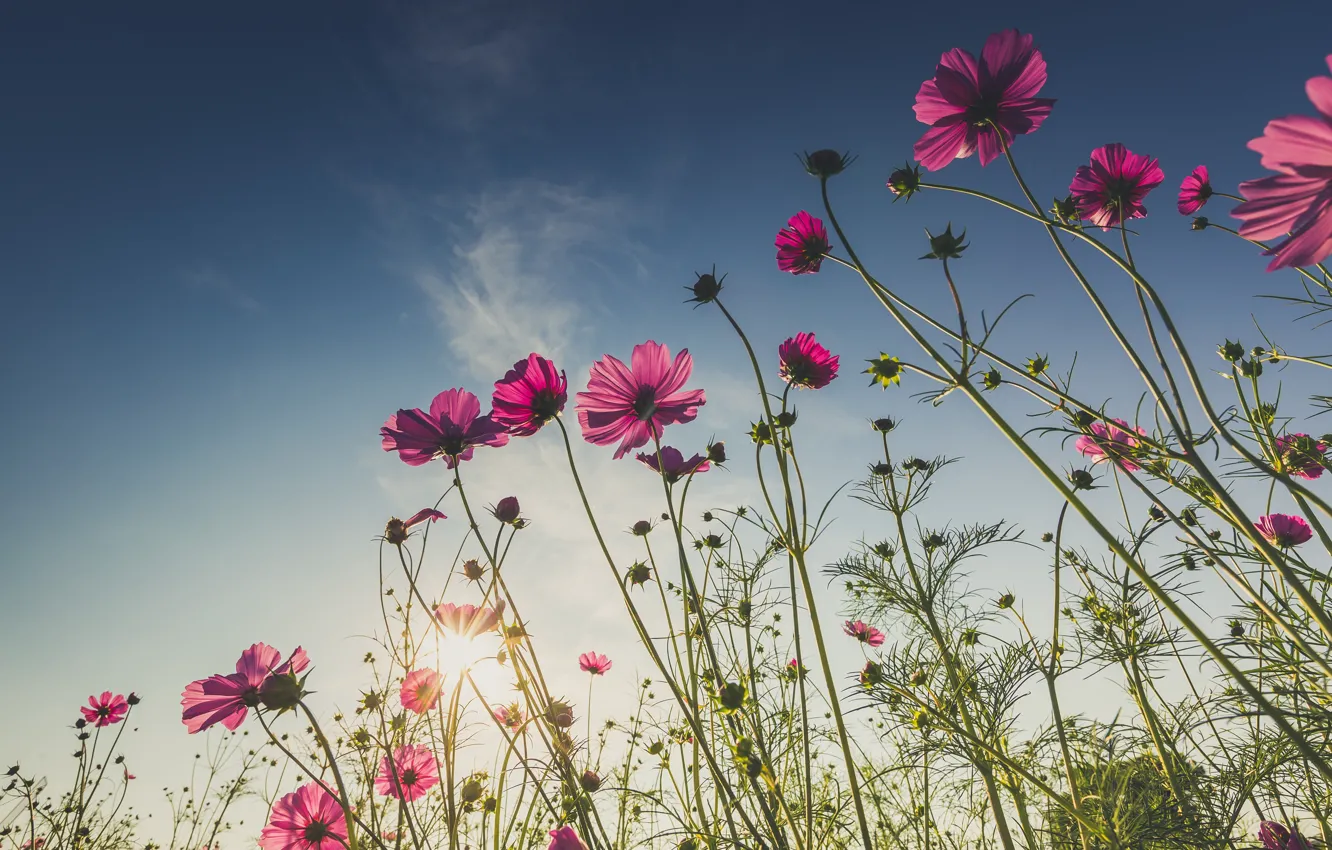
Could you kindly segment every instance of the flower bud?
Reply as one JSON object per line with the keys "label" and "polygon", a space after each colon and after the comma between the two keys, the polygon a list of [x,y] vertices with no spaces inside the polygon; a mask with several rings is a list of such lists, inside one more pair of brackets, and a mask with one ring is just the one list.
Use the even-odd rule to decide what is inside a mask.
{"label": "flower bud", "polygon": [[951,223],[949,223],[944,233],[937,236],[932,235],[927,228],[926,232],[929,242],[931,251],[920,259],[936,259],[940,260],[953,259],[960,259],[963,251],[969,246],[965,242],[965,230],[958,236],[951,233]]}
{"label": "flower bud", "polygon": [[484,786],[478,778],[474,777],[469,777],[462,785],[460,791],[460,798],[464,804],[470,804],[479,801],[484,794]]}
{"label": "flower bud", "polygon": [[1074,469],[1068,473],[1068,479],[1075,490],[1091,490],[1095,481],[1090,471],[1083,469]]}
{"label": "flower bud", "polygon": [[1001,609],[1007,609],[1011,608],[1015,600],[1013,593],[1004,593],[997,599],[997,607]]}
{"label": "flower bud", "polygon": [[714,464],[724,464],[727,460],[724,441],[718,441],[708,445],[706,452],[708,461]]}
{"label": "flower bud", "polygon": [[560,729],[567,729],[574,724],[573,706],[561,700],[554,700],[546,707],[545,717],[548,722]]}
{"label": "flower bud", "polygon": [[992,390],[996,389],[1002,385],[1002,374],[996,369],[992,368],[983,374],[983,388],[986,390]]}
{"label": "flower bud", "polygon": [[1227,339],[1224,344],[1218,347],[1218,354],[1224,359],[1232,363],[1240,361],[1243,358],[1245,350],[1241,342],[1235,341],[1233,342]]}
{"label": "flower bud", "polygon": [[463,563],[461,570],[463,576],[469,581],[478,582],[485,576],[485,568],[479,563],[477,559],[469,559]]}
{"label": "flower bud", "polygon": [[897,427],[898,423],[890,417],[883,417],[872,421],[872,428],[876,431],[882,433],[888,433],[892,431]]}
{"label": "flower bud", "polygon": [[843,154],[831,149],[821,149],[811,154],[807,152],[799,157],[807,173],[823,180],[840,173],[857,158],[849,154]]}
{"label": "flower bud", "polygon": [[1207,217],[1200,216],[1194,218],[1191,223],[1191,229],[1195,231],[1201,231],[1205,229],[1209,226],[1209,221]]}
{"label": "flower bud", "polygon": [[628,568],[627,575],[630,582],[635,586],[643,586],[647,581],[651,580],[651,569],[646,563],[640,562],[636,562]]}
{"label": "flower bud", "polygon": [[587,770],[581,776],[579,782],[584,791],[590,794],[595,792],[601,787],[602,781],[599,775],[594,770]]}
{"label": "flower bud", "polygon": [[889,385],[900,383],[900,378],[902,366],[898,358],[890,356],[882,352],[879,358],[865,361],[871,365],[864,373],[871,375],[871,387],[876,383],[886,389]]}
{"label": "flower bud", "polygon": [[302,681],[298,679],[294,671],[279,675],[270,675],[261,685],[259,694],[260,700],[265,707],[272,710],[283,711],[295,708],[305,694]]}
{"label": "flower bud", "polygon": [[723,714],[733,714],[742,708],[747,694],[744,685],[739,683],[725,683],[717,694],[718,711]]}
{"label": "flower bud", "polygon": [[788,429],[794,425],[797,420],[799,414],[794,410],[789,410],[778,413],[774,418],[774,422],[777,427],[783,429]]}
{"label": "flower bud", "polygon": [[640,520],[635,522],[631,528],[631,533],[636,536],[646,536],[652,529],[652,525],[650,521],[646,520]]}
{"label": "flower bud", "polygon": [[1049,213],[1061,223],[1067,225],[1079,221],[1080,217],[1076,202],[1070,194],[1064,199],[1054,199]]}
{"label": "flower bud", "polygon": [[492,515],[501,523],[512,525],[516,525],[520,519],[520,508],[519,503],[516,497],[511,496],[501,499],[491,510]]}
{"label": "flower bud", "polygon": [[393,545],[401,545],[407,540],[407,529],[404,521],[395,517],[390,519],[385,527],[384,537],[387,542]]}
{"label": "flower bud", "polygon": [[716,299],[722,289],[722,285],[725,275],[719,280],[715,275],[715,265],[712,272],[700,275],[696,273],[697,279],[693,285],[684,287],[693,294],[693,298],[687,300],[686,303],[695,302],[699,304],[710,303]]}
{"label": "flower bud", "polygon": [[908,163],[901,168],[894,170],[890,175],[886,184],[888,189],[895,195],[894,204],[898,199],[907,200],[920,190],[920,169]]}

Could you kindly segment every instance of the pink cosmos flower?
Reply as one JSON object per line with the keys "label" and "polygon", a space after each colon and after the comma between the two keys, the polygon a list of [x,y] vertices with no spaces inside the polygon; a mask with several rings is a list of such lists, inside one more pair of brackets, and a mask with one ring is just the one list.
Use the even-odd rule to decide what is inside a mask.
{"label": "pink cosmos flower", "polygon": [[1312,536],[1311,526],[1301,517],[1283,514],[1270,514],[1260,518],[1253,526],[1271,544],[1285,548],[1300,545],[1310,540]]}
{"label": "pink cosmos flower", "polygon": [[552,362],[532,352],[526,360],[517,362],[496,384],[492,400],[493,411],[490,418],[505,427],[512,436],[531,436],[563,410],[567,400],[567,380],[563,371],[558,371]]}
{"label": "pink cosmos flower", "polygon": [[[1275,119],[1267,124],[1262,136],[1249,142],[1248,147],[1261,154],[1261,165],[1277,174],[1241,183],[1239,189],[1246,201],[1234,207],[1230,214],[1244,221],[1239,230],[1242,236],[1256,241],[1288,237],[1263,253],[1274,258],[1267,270],[1313,265],[1332,255],[1332,78],[1316,76],[1306,82],[1306,93],[1320,115],[1316,117],[1298,115]],[[1332,71],[1332,55],[1328,55],[1327,64]]]}
{"label": "pink cosmos flower", "polygon": [[338,801],[315,783],[308,783],[279,799],[272,808],[267,825],[262,830],[258,844],[265,850],[333,850],[345,846],[348,835],[343,811]]}
{"label": "pink cosmos flower", "polygon": [[1196,168],[1182,181],[1177,202],[1178,212],[1183,215],[1192,215],[1201,209],[1213,194],[1213,189],[1209,181],[1209,173],[1206,165],[1201,165]]}
{"label": "pink cosmos flower", "polygon": [[483,608],[470,604],[459,605],[448,603],[438,606],[434,615],[444,627],[464,638],[473,638],[488,631],[497,630],[504,607],[504,603],[502,599],[495,609]]}
{"label": "pink cosmos flower", "polygon": [[881,646],[885,641],[885,635],[878,629],[858,620],[853,622],[849,620],[844,623],[844,633],[874,648]]}
{"label": "pink cosmos flower", "polygon": [[[1123,470],[1130,472],[1140,470],[1140,466],[1128,457],[1129,452],[1139,446],[1140,442],[1129,429],[1128,423],[1121,419],[1115,419],[1112,424],[1101,421],[1094,422],[1088,427],[1092,434],[1080,436],[1075,443],[1076,450],[1083,455],[1094,459],[1094,463],[1113,462]],[[1145,436],[1146,432],[1140,428],[1134,429],[1138,435]]]}
{"label": "pink cosmos flower", "polygon": [[1265,850],[1311,850],[1310,846],[1296,829],[1287,827],[1279,822],[1271,821],[1264,821],[1259,825],[1258,836]]}
{"label": "pink cosmos flower", "polygon": [[46,842],[45,837],[39,836],[34,839],[24,842],[20,850],[42,850]]}
{"label": "pink cosmos flower", "polygon": [[813,333],[801,332],[779,345],[779,375],[787,383],[798,388],[821,389],[837,377],[839,366],[839,357],[817,342]]}
{"label": "pink cosmos flower", "polygon": [[654,437],[660,438],[665,426],[692,421],[706,400],[704,390],[681,391],[692,371],[692,359],[687,350],[680,351],[672,364],[668,348],[653,341],[634,346],[630,367],[611,355],[606,355],[592,366],[587,390],[577,394],[578,417],[585,440],[596,445],[608,445],[619,439],[620,443],[613,457],[617,460],[630,451],[645,445]]}
{"label": "pink cosmos flower", "polygon": [[382,446],[385,451],[398,451],[401,461],[414,466],[423,465],[436,458],[442,458],[449,469],[453,469],[459,461],[471,460],[476,446],[500,447],[507,443],[508,437],[504,427],[489,416],[481,416],[479,401],[475,395],[465,390],[455,388],[443,391],[434,398],[428,413],[419,409],[401,410],[389,418],[381,429]]}
{"label": "pink cosmos flower", "polygon": [[121,722],[129,711],[129,705],[124,696],[119,694],[114,695],[109,691],[105,691],[98,697],[92,696],[88,697],[88,706],[80,708],[83,718],[96,727],[104,727]]}
{"label": "pink cosmos flower", "polygon": [[551,830],[550,835],[552,839],[547,850],[587,850],[586,846],[581,840],[572,826],[566,825],[557,830]]}
{"label": "pink cosmos flower", "polygon": [[918,121],[931,126],[914,145],[915,158],[929,171],[938,171],[957,158],[967,157],[978,151],[982,167],[1001,155],[1003,144],[1011,144],[1015,136],[1035,132],[1050,114],[1055,100],[1035,97],[1047,80],[1046,64],[1031,35],[1023,35],[1016,30],[1007,30],[988,36],[979,63],[969,52],[956,48],[942,55],[933,78],[924,82],[918,92],[914,109]]}
{"label": "pink cosmos flower", "polygon": [[384,539],[391,544],[400,545],[407,540],[409,530],[414,526],[428,520],[432,522],[448,518],[441,512],[434,509],[427,508],[421,510],[405,521],[394,517],[390,519],[385,528]]}
{"label": "pink cosmos flower", "polygon": [[801,211],[789,219],[787,225],[778,232],[775,242],[779,270],[800,274],[817,273],[820,269],[822,259],[831,248],[826,228],[823,222],[806,211]]}
{"label": "pink cosmos flower", "polygon": [[400,694],[402,705],[413,713],[421,714],[434,708],[440,695],[442,687],[442,677],[435,670],[421,669],[409,673],[405,678],[401,687]]}
{"label": "pink cosmos flower", "polygon": [[1079,166],[1069,189],[1082,219],[1105,229],[1118,225],[1127,220],[1145,217],[1148,212],[1142,202],[1148,193],[1163,182],[1164,174],[1155,158],[1133,153],[1120,143],[1113,143],[1094,150],[1091,154],[1091,165]]}
{"label": "pink cosmos flower", "polygon": [[587,652],[579,656],[580,669],[584,672],[599,676],[604,675],[612,668],[612,662],[606,655],[593,652]]}
{"label": "pink cosmos flower", "polygon": [[434,754],[426,746],[404,745],[393,752],[392,759],[387,755],[381,760],[381,769],[375,780],[375,789],[378,794],[411,802],[423,796],[428,790],[439,782],[438,766]]}
{"label": "pink cosmos flower", "polygon": [[1324,473],[1323,462],[1328,449],[1328,444],[1302,433],[1294,433],[1276,437],[1276,446],[1286,470],[1292,476],[1309,480],[1317,479]]}
{"label": "pink cosmos flower", "polygon": [[514,703],[507,706],[498,706],[493,711],[493,715],[498,722],[510,730],[515,731],[521,728],[525,720],[524,712],[518,703]]}
{"label": "pink cosmos flower", "polygon": [[263,643],[256,643],[243,652],[236,665],[236,673],[226,675],[219,674],[190,683],[182,694],[183,720],[190,734],[194,734],[220,722],[230,731],[235,731],[245,719],[248,708],[258,706],[260,688],[270,676],[301,672],[308,666],[309,660],[303,649],[298,647],[286,661],[280,663],[281,656],[279,651]]}
{"label": "pink cosmos flower", "polygon": [[643,452],[636,455],[636,459],[658,473],[664,472],[666,478],[669,482],[674,483],[691,474],[705,472],[712,468],[710,463],[703,455],[695,454],[686,460],[678,449],[670,446],[662,446],[660,460],[655,452]]}

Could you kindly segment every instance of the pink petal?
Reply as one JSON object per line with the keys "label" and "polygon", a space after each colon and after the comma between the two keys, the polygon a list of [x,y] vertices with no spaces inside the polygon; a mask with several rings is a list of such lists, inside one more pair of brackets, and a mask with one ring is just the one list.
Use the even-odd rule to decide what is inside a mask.
{"label": "pink petal", "polygon": [[638,386],[649,385],[654,387],[659,386],[670,369],[669,350],[664,346],[650,340],[634,347],[631,358],[632,372]]}
{"label": "pink petal", "polygon": [[933,171],[941,170],[955,159],[970,156],[975,150],[975,129],[960,121],[956,123],[936,125],[927,130],[914,145],[913,152],[915,157],[926,170]]}
{"label": "pink petal", "polygon": [[1281,237],[1288,233],[1328,184],[1326,180],[1287,174],[1279,174],[1241,183],[1239,189],[1246,201],[1232,209],[1231,214],[1244,222],[1240,229],[1241,236],[1257,240],[1268,240]]}
{"label": "pink petal", "polygon": [[1261,163],[1264,168],[1287,172],[1289,165],[1332,167],[1332,125],[1326,120],[1309,116],[1295,115],[1272,120],[1266,125],[1263,135],[1249,142],[1248,147],[1262,155]]}

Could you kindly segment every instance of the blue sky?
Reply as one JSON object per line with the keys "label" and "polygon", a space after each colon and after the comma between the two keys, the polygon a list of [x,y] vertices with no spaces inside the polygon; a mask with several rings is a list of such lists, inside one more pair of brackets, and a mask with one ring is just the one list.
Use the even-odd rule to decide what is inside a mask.
{"label": "blue sky", "polygon": [[[934,411],[863,386],[854,364],[883,350],[910,356],[906,340],[839,269],[796,280],[775,270],[771,237],[791,213],[819,202],[792,152],[833,146],[861,157],[833,186],[841,216],[879,276],[948,316],[937,265],[922,262],[923,228],[966,227],[973,245],[958,273],[967,304],[992,314],[1015,295],[1032,292],[999,341],[1015,360],[1040,351],[1065,368],[1075,349],[1089,396],[1135,402],[1137,393],[1039,232],[964,199],[926,196],[895,206],[882,184],[921,131],[910,104],[944,49],[979,50],[987,33],[1012,25],[1035,34],[1049,64],[1053,117],[1015,149],[1040,197],[1059,195],[1092,148],[1114,140],[1161,158],[1168,182],[1149,201],[1138,252],[1202,353],[1227,336],[1255,339],[1250,312],[1296,341],[1310,337],[1254,292],[1293,293],[1294,278],[1263,275],[1264,261],[1222,233],[1192,234],[1173,208],[1173,187],[1201,161],[1224,189],[1262,172],[1245,145],[1272,116],[1309,111],[1302,82],[1324,69],[1330,14],[1305,3],[958,4],[952,12],[896,12],[887,4],[237,3],[12,4],[0,12],[0,107],[9,119],[0,145],[3,391],[8,413],[0,422],[0,627],[10,699],[0,703],[0,757],[36,762],[63,746],[61,712],[104,687],[143,694],[141,762],[168,778],[187,737],[174,715],[184,682],[228,667],[253,640],[311,649],[331,702],[354,700],[364,644],[351,636],[374,630],[374,543],[387,515],[412,513],[442,488],[442,470],[410,470],[379,450],[376,431],[388,414],[461,384],[484,394],[506,366],[535,348],[558,357],[580,389],[590,360],[649,338],[693,350],[710,405],[679,439],[698,446],[711,434],[739,442],[755,407],[736,343],[716,314],[680,304],[693,271],[726,270],[729,301],[773,363],[779,340],[808,329],[843,356],[843,380],[800,403],[802,419],[823,432],[818,483],[829,490],[874,459],[866,417],[905,415],[904,452],[967,454],[968,467],[937,508],[942,518],[994,519],[983,482],[1003,480],[1012,517],[1040,532],[1058,506],[959,400]],[[470,470],[486,503],[514,492],[539,523],[530,534],[531,593],[592,612],[567,621],[550,612],[542,622],[556,655],[626,638],[623,612],[583,574],[596,569],[549,439],[479,454]],[[596,476],[612,528],[655,509],[639,469],[589,449],[581,458]],[[939,178],[1015,196],[1009,173],[965,159]],[[1046,573],[1038,563],[998,565],[986,583],[1037,586]],[[747,498],[748,470],[736,469],[705,494],[720,505]]]}

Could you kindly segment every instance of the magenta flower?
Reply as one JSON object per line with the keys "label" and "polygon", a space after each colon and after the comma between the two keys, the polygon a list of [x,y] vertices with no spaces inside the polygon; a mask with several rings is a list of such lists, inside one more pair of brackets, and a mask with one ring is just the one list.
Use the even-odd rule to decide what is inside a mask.
{"label": "magenta flower", "polygon": [[794,274],[817,273],[820,269],[822,258],[832,248],[823,222],[806,211],[801,211],[789,219],[787,225],[778,232],[775,241],[779,269]]}
{"label": "magenta flower", "polygon": [[427,508],[421,510],[405,521],[394,517],[390,519],[385,528],[384,539],[391,544],[400,545],[405,542],[408,536],[408,531],[414,526],[428,520],[432,522],[448,518],[441,512],[434,509]]}
{"label": "magenta flower", "polygon": [[1082,219],[1105,229],[1118,225],[1127,220],[1145,217],[1148,212],[1142,202],[1148,193],[1162,183],[1165,177],[1156,159],[1133,153],[1118,142],[1094,150],[1091,154],[1091,165],[1079,166],[1069,189]]}
{"label": "magenta flower", "polygon": [[706,400],[704,390],[681,391],[692,371],[692,359],[687,350],[680,351],[672,364],[668,348],[653,341],[634,346],[630,367],[611,355],[606,355],[592,366],[587,390],[577,394],[578,416],[585,440],[596,445],[608,445],[619,439],[620,444],[614,455],[616,459],[662,435],[664,426],[692,421]]}
{"label": "magenta flower", "polygon": [[1253,526],[1270,544],[1285,548],[1300,545],[1310,540],[1312,536],[1311,526],[1300,516],[1282,514],[1271,514],[1261,517]]}
{"label": "magenta flower", "polygon": [[1279,822],[1271,821],[1264,821],[1259,825],[1258,836],[1265,850],[1310,850],[1310,846],[1296,829],[1287,827]]}
{"label": "magenta flower", "polygon": [[[1111,423],[1100,421],[1093,422],[1088,428],[1093,434],[1080,436],[1075,443],[1075,447],[1078,452],[1093,459],[1095,463],[1112,462],[1125,471],[1138,471],[1141,467],[1129,457],[1130,452],[1139,446],[1140,442],[1130,429],[1128,423],[1121,419],[1116,419]],[[1139,428],[1135,428],[1137,435],[1145,436],[1146,432]]]}
{"label": "magenta flower", "polygon": [[779,345],[779,375],[787,383],[798,388],[821,389],[837,377],[839,366],[839,357],[817,342],[813,333],[801,332]]}
{"label": "magenta flower", "polygon": [[885,641],[885,635],[878,629],[858,620],[853,622],[849,620],[844,623],[844,633],[874,648],[881,646]]}
{"label": "magenta flower", "polygon": [[401,410],[389,418],[381,429],[382,445],[385,451],[398,451],[401,461],[414,466],[423,465],[436,458],[441,458],[450,470],[459,462],[472,459],[475,446],[501,447],[507,443],[508,437],[504,427],[489,416],[481,416],[478,398],[468,391],[454,388],[442,392],[435,397],[428,413],[419,409]]}
{"label": "magenta flower", "polygon": [[914,109],[917,119],[930,127],[914,145],[914,155],[925,169],[937,172],[955,159],[967,157],[978,151],[982,167],[1000,156],[1004,144],[1011,144],[1015,136],[1035,132],[1052,111],[1054,99],[1034,97],[1047,81],[1046,64],[1031,35],[1023,35],[1016,30],[1007,30],[988,36],[979,62],[968,52],[957,47],[942,55],[933,78],[924,82],[918,92]]}
{"label": "magenta flower", "polygon": [[308,783],[279,799],[272,808],[267,825],[262,830],[258,845],[265,850],[336,850],[346,845],[348,835],[343,810],[338,800],[326,792],[316,783]]}
{"label": "magenta flower", "polygon": [[303,649],[298,647],[286,661],[279,663],[281,656],[279,651],[263,643],[256,643],[243,652],[236,664],[236,673],[226,675],[219,674],[190,683],[182,694],[183,720],[190,734],[194,734],[220,722],[230,731],[235,731],[245,719],[248,708],[259,706],[261,687],[269,677],[301,672],[308,666],[309,660]]}
{"label": "magenta flower", "polygon": [[457,605],[453,603],[448,603],[438,606],[435,612],[435,616],[443,626],[461,637],[469,639],[498,628],[500,616],[504,609],[504,603],[502,599],[495,609],[479,607],[471,604]]}
{"label": "magenta flower", "polygon": [[[1239,189],[1245,200],[1230,213],[1244,222],[1239,229],[1240,235],[1253,240],[1287,239],[1265,251],[1264,255],[1274,257],[1267,270],[1313,265],[1332,255],[1332,78],[1316,76],[1306,82],[1306,93],[1320,115],[1316,117],[1298,115],[1275,119],[1267,124],[1262,136],[1249,142],[1248,147],[1261,154],[1261,165],[1279,174],[1240,183]],[[1328,55],[1327,64],[1332,71],[1332,55]]]}
{"label": "magenta flower", "polygon": [[518,703],[514,703],[508,706],[498,706],[493,711],[493,715],[498,722],[511,731],[516,731],[522,727],[525,720],[524,712]]}
{"label": "magenta flower", "polygon": [[490,418],[504,427],[512,436],[531,436],[562,411],[567,401],[567,380],[563,371],[558,371],[552,362],[532,352],[526,360],[517,362],[496,384],[492,400],[493,411]]}
{"label": "magenta flower", "polygon": [[409,673],[405,678],[401,687],[400,696],[403,707],[417,714],[421,714],[434,708],[440,695],[442,687],[442,677],[435,670],[421,669]]}
{"label": "magenta flower", "polygon": [[549,833],[552,839],[547,850],[587,850],[586,846],[581,840],[572,826],[566,825]]}
{"label": "magenta flower", "polygon": [[708,471],[711,467],[710,463],[703,455],[695,454],[686,460],[678,449],[670,446],[663,446],[660,451],[660,460],[655,452],[643,452],[636,455],[636,459],[658,473],[663,473],[668,481],[673,483],[691,474]]}
{"label": "magenta flower", "polygon": [[1294,433],[1276,437],[1276,446],[1286,471],[1292,476],[1309,480],[1318,479],[1323,473],[1328,444],[1302,433]]}
{"label": "magenta flower", "polygon": [[419,798],[439,782],[438,766],[434,754],[425,746],[405,745],[393,751],[391,760],[387,754],[381,761],[381,769],[375,780],[375,789],[378,794],[411,802]]}
{"label": "magenta flower", "polygon": [[129,711],[129,704],[123,695],[117,694],[113,696],[112,692],[108,691],[102,693],[100,697],[92,696],[88,697],[88,706],[80,708],[83,719],[97,727],[104,727],[121,722]]}
{"label": "magenta flower", "polygon": [[1209,181],[1209,173],[1206,165],[1201,165],[1196,168],[1182,181],[1177,202],[1177,209],[1181,215],[1192,215],[1201,209],[1213,194],[1213,189]]}
{"label": "magenta flower", "polygon": [[612,662],[606,655],[593,652],[587,652],[579,656],[580,669],[585,672],[598,676],[606,674],[612,668]]}

